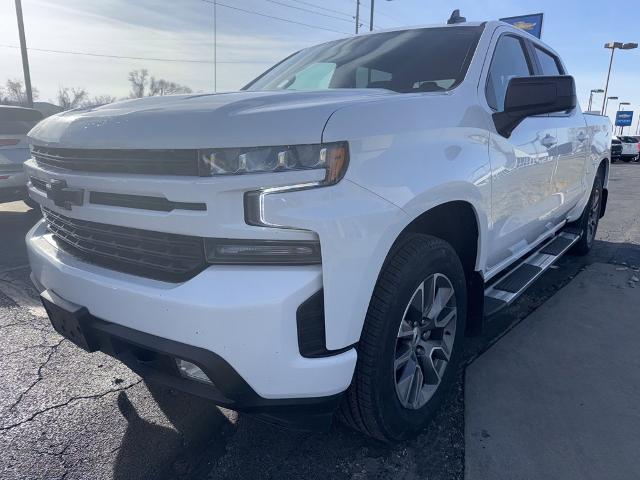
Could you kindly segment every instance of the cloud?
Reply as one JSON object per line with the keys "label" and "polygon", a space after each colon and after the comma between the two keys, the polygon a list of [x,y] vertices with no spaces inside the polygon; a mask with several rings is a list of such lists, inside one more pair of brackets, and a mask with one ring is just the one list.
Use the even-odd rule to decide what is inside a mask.
{"label": "cloud", "polygon": [[[30,62],[33,84],[39,88],[42,99],[54,99],[59,86],[82,86],[94,94],[108,94],[125,97],[128,93],[127,73],[133,69],[147,68],[153,75],[188,85],[195,91],[209,91],[213,89],[213,28],[212,11],[207,4],[195,0],[163,3],[160,8],[157,1],[145,0],[134,2],[127,0],[68,0],[64,5],[48,0],[32,0],[23,4],[28,47],[55,50],[66,50],[133,57],[204,60],[212,63],[188,63],[106,58],[30,51]],[[254,28],[244,28],[248,19],[230,23],[225,21],[225,16],[220,11],[218,21],[219,31],[217,36],[218,90],[238,89],[271,65],[293,52],[317,41],[301,35],[275,35],[257,25],[253,18]],[[9,67],[2,72],[11,77],[22,77],[19,51],[0,47],[0,63]],[[17,32],[15,27],[0,31],[0,44],[17,45]],[[7,1],[0,8],[0,17],[9,18],[15,14]]]}

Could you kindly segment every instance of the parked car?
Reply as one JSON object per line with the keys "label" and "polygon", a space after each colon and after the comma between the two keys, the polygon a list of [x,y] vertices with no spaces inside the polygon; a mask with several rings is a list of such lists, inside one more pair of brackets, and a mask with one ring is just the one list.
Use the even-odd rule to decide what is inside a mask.
{"label": "parked car", "polygon": [[611,162],[613,163],[622,159],[622,149],[623,151],[622,142],[617,138],[612,138],[611,151]]}
{"label": "parked car", "polygon": [[12,106],[0,105],[0,203],[9,202],[19,200],[25,200],[33,205],[38,205],[31,201],[28,195],[26,186],[27,182],[26,176],[23,171],[23,164],[30,156],[29,148],[27,140],[27,132],[44,117],[39,111],[32,109]]}
{"label": "parked car", "polygon": [[640,151],[640,145],[639,140],[632,136],[618,136],[618,138],[621,142],[622,146],[621,160],[625,162],[637,161],[639,157]]}
{"label": "parked car", "polygon": [[540,40],[500,21],[376,32],[323,44],[300,51],[261,75],[237,93],[152,97],[59,114],[43,121],[30,132],[34,157],[27,162],[31,197],[43,206],[44,218],[26,236],[33,278],[55,329],[87,351],[101,350],[123,361],[142,376],[211,399],[220,405],[260,415],[269,421],[313,428],[327,427],[335,414],[365,434],[387,441],[401,440],[423,428],[442,402],[461,365],[463,336],[480,331],[484,316],[510,304],[564,252],[588,253],[606,205],[612,127],[605,116],[583,114],[577,102],[574,81],[556,52]]}

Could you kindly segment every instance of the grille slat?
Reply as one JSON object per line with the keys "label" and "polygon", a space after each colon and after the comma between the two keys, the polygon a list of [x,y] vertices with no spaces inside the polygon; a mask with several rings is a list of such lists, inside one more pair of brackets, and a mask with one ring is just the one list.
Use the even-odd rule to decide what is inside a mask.
{"label": "grille slat", "polygon": [[42,208],[47,227],[52,234],[59,247],[87,262],[115,270],[149,278],[174,282],[184,281],[200,272],[206,265],[202,238],[109,225],[66,217],[46,208]]}
{"label": "grille slat", "polygon": [[157,150],[137,149],[122,150],[110,149],[74,149],[33,146],[32,155],[38,164],[51,167],[77,171],[92,172],[160,175],[198,176],[198,154],[196,149]]}

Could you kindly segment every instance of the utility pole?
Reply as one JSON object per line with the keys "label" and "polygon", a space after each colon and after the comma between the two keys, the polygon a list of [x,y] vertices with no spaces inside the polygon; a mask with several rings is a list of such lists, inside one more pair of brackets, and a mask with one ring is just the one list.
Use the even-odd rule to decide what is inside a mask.
{"label": "utility pole", "polygon": [[374,21],[374,8],[375,0],[370,0],[371,2],[370,21],[370,31],[373,31]]}
{"label": "utility pole", "polygon": [[355,23],[356,21],[355,29],[355,33],[358,34],[359,33],[360,15],[360,0],[356,0],[356,10]]}
{"label": "utility pole", "polygon": [[33,99],[27,51],[22,12],[21,0],[15,0],[15,3],[21,50],[25,86],[28,106],[33,108]]}
{"label": "utility pole", "polygon": [[217,91],[217,0],[213,0],[213,9],[214,31],[214,49],[213,53],[214,61],[214,93],[218,92]]}

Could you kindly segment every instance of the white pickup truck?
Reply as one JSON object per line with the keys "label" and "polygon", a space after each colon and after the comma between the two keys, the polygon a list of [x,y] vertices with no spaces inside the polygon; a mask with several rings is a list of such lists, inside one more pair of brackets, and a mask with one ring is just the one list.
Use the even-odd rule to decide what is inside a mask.
{"label": "white pickup truck", "polygon": [[479,331],[484,316],[510,303],[569,248],[582,255],[591,249],[599,219],[605,211],[612,126],[604,117],[583,114],[576,100],[574,81],[555,52],[539,40],[500,21],[402,29],[361,35],[304,49],[276,65],[238,92],[145,98],[63,113],[47,119],[31,131],[32,158],[26,162],[30,196],[41,205],[44,217],[26,236],[33,278],[53,324],[60,333],[88,351],[101,350],[123,361],[144,378],[215,400],[217,404],[258,415],[270,421],[313,428],[328,425],[335,414],[368,435],[392,442],[419,431],[431,418],[460,367],[464,336]]}

